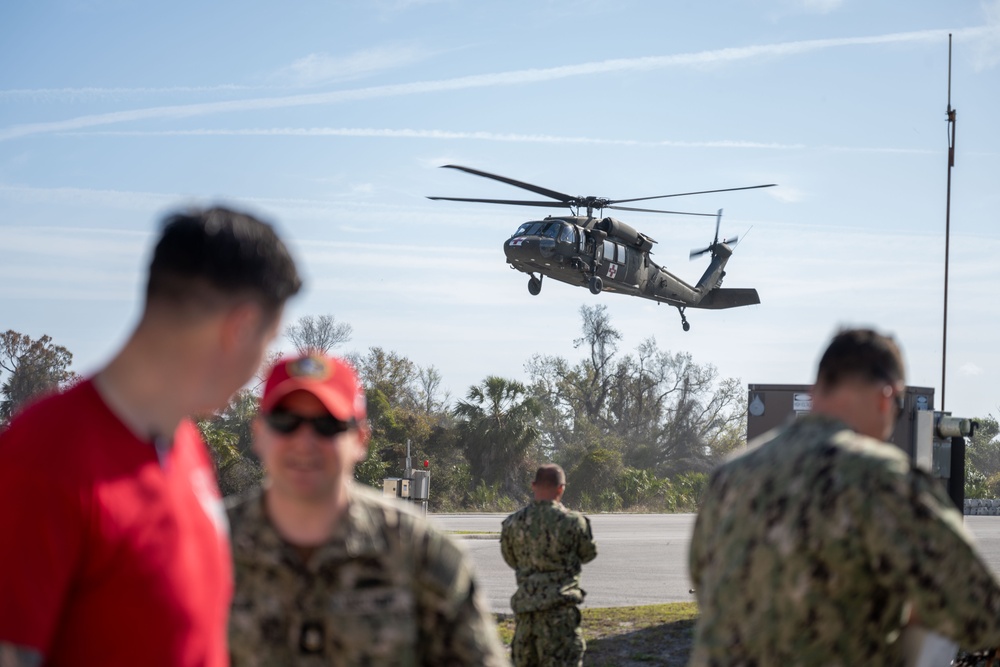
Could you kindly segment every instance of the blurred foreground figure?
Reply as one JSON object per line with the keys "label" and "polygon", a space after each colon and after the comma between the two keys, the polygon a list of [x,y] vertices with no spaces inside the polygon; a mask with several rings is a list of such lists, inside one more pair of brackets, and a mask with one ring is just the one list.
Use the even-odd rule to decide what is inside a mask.
{"label": "blurred foreground figure", "polygon": [[470,561],[457,544],[402,505],[352,481],[354,466],[366,457],[368,432],[364,392],[353,369],[344,361],[316,354],[279,361],[268,377],[254,431],[254,447],[267,473],[264,492],[252,494],[230,509],[237,586],[230,621],[230,647],[234,667],[349,665],[372,667],[502,666],[509,664],[492,619],[475,587]]}
{"label": "blurred foreground figure", "polygon": [[548,464],[540,467],[532,484],[534,501],[505,519],[502,524],[501,547],[503,558],[515,571],[518,588],[511,600],[511,606],[516,615],[516,627],[512,646],[513,660],[516,667],[576,667],[582,664],[585,644],[580,627],[581,614],[578,608],[586,593],[579,587],[582,564],[592,561],[598,555],[589,520],[580,513],[568,510],[561,502],[565,487],[565,473],[559,465]]}
{"label": "blurred foreground figure", "polygon": [[224,510],[216,487],[212,465],[194,424],[186,416],[219,409],[256,371],[277,329],[285,300],[299,290],[301,284],[291,257],[270,226],[244,214],[218,208],[174,215],[166,220],[150,266],[144,310],[138,326],[121,350],[99,374],[24,410],[0,437],[0,665],[95,665],[106,666],[221,667],[227,664],[226,621],[231,595],[231,561]]}
{"label": "blurred foreground figure", "polygon": [[820,361],[812,398],[812,413],[751,442],[746,453],[718,468],[711,476],[694,529],[689,564],[701,612],[690,665],[903,665],[905,653],[899,638],[908,620],[971,649],[1000,645],[1000,585],[978,556],[952,502],[934,478],[913,467],[904,451],[885,443],[902,408],[905,378],[901,352],[891,338],[863,329],[842,331],[835,336]]}

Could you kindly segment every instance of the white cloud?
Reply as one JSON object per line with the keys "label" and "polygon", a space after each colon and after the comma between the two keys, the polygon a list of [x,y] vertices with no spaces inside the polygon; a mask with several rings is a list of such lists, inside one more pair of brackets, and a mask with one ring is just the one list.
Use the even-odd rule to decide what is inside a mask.
{"label": "white cloud", "polygon": [[62,100],[72,102],[99,99],[108,99],[113,100],[139,96],[189,94],[226,94],[274,89],[270,87],[230,84],[222,84],[214,86],[181,86],[159,87],[82,87],[18,89],[0,90],[0,99],[35,99],[43,101]]}
{"label": "white cloud", "polygon": [[796,5],[802,10],[809,13],[828,14],[838,9],[844,4],[843,0],[797,0]]}
{"label": "white cloud", "polygon": [[[98,130],[62,133],[71,136],[133,136],[152,137],[175,136],[277,136],[300,137],[355,137],[445,140],[474,140],[507,143],[602,145],[653,147],[795,151],[812,149],[836,152],[901,154],[937,154],[934,150],[885,147],[839,146],[827,145],[811,146],[801,143],[787,144],[775,142],[761,142],[742,140],[716,140],[694,141],[622,139],[549,135],[409,129],[369,128],[339,128],[327,127],[285,128],[267,128],[164,130]],[[429,166],[438,166],[442,161],[428,161]]]}
{"label": "white cloud", "polygon": [[374,3],[383,14],[391,13],[395,13],[407,10],[413,7],[418,7],[450,1],[452,0],[374,0]]}
{"label": "white cloud", "polygon": [[767,194],[779,201],[786,203],[795,203],[803,201],[808,195],[802,190],[789,186],[783,186],[768,190]]}
{"label": "white cloud", "polygon": [[0,183],[0,200],[7,199],[14,201],[51,203],[57,201],[81,205],[91,205],[129,210],[147,210],[175,203],[182,198],[180,195],[159,193],[62,187],[38,187],[4,184]]}
{"label": "white cloud", "polygon": [[984,371],[981,367],[973,363],[969,362],[964,364],[960,367],[959,371],[962,376],[976,376],[983,375]]}
{"label": "white cloud", "polygon": [[[674,55],[610,60],[549,68],[520,70],[490,74],[475,75],[435,81],[426,81],[329,92],[146,108],[83,116],[66,120],[9,126],[0,130],[0,141],[38,134],[67,131],[144,120],[191,117],[256,110],[335,104],[352,101],[477,88],[529,84],[568,78],[631,71],[648,71],[674,67],[705,67],[770,57],[785,57],[832,48],[881,44],[938,42],[947,38],[948,30],[927,30],[874,36],[801,41],[721,49]],[[988,26],[954,31],[957,36],[975,38],[992,32],[994,28]]]}
{"label": "white cloud", "polygon": [[986,28],[972,39],[973,61],[973,66],[978,71],[990,69],[1000,64],[1000,0],[983,1],[981,5],[986,22]]}
{"label": "white cloud", "polygon": [[336,56],[326,53],[313,53],[298,60],[274,73],[269,79],[289,82],[298,86],[311,86],[338,81],[354,79],[380,71],[408,65],[426,58],[429,53],[414,47],[397,45],[364,50],[344,56]]}
{"label": "white cloud", "polygon": [[367,183],[359,184],[351,186],[350,190],[352,194],[361,195],[370,195],[376,192],[375,184]]}

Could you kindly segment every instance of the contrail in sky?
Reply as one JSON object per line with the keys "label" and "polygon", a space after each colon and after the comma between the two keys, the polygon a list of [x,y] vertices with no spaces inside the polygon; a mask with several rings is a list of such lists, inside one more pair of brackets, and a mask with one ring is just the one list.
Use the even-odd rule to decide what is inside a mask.
{"label": "contrail in sky", "polygon": [[424,81],[329,92],[156,107],[82,116],[61,121],[16,125],[0,130],[0,141],[39,134],[70,131],[142,120],[180,118],[244,111],[335,104],[351,101],[476,88],[516,85],[624,71],[648,71],[674,67],[694,67],[718,65],[764,57],[781,57],[846,46],[943,41],[950,32],[960,37],[973,37],[992,32],[993,27],[979,27],[952,31],[941,29],[862,37],[812,40],[720,49],[693,53],[611,60],[550,68],[532,69],[461,77],[436,81]]}
{"label": "contrail in sky", "polygon": [[190,136],[241,136],[330,137],[406,138],[438,140],[475,140],[510,143],[580,144],[656,147],[784,150],[803,150],[814,149],[847,152],[921,154],[935,154],[933,150],[905,148],[833,146],[826,145],[814,146],[798,143],[790,144],[741,140],[713,140],[697,141],[613,139],[586,137],[482,132],[462,132],[438,130],[316,127],[310,128],[285,128],[200,129],[180,130],[103,130],[65,133],[74,136],[126,136],[149,137]]}

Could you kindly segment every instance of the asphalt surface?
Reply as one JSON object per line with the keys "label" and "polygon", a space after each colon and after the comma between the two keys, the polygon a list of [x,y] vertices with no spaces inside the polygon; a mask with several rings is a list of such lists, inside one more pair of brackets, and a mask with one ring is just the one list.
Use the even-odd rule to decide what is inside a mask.
{"label": "asphalt surface", "polygon": [[[590,516],[598,550],[598,558],[583,568],[582,585],[588,594],[584,606],[595,607],[629,606],[694,600],[687,572],[687,552],[695,517],[691,514],[600,514]],[[467,537],[462,541],[475,562],[478,581],[495,612],[510,612],[509,600],[516,588],[513,572],[503,561],[499,549],[498,538]],[[980,554],[1000,577],[1000,517],[966,516],[965,524],[975,537]],[[445,530],[499,532],[503,514],[430,514],[431,520]]]}

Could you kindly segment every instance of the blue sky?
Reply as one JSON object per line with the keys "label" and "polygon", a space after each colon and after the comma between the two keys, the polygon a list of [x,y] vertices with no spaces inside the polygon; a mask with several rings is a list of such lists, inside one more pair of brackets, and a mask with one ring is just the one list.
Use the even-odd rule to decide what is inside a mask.
{"label": "blue sky", "polygon": [[[965,417],[1000,413],[997,288],[1000,284],[1000,2],[773,0],[716,2],[612,0],[351,0],[285,3],[99,0],[5,3],[0,13],[0,327],[53,338],[74,353],[74,370],[92,373],[114,353],[136,320],[148,252],[163,213],[190,203],[228,202],[272,219],[293,248],[308,283],[285,316],[332,314],[355,329],[346,351],[382,346],[439,369],[453,398],[490,373],[525,379],[524,364],[535,352],[577,359],[581,305],[605,304],[628,352],[652,336],[663,350],[684,351],[745,383],[808,383],[824,342],[839,325],[872,325],[898,335],[909,361],[911,385],[937,387],[940,408],[947,132],[948,32],[954,33],[952,100],[958,116],[956,166],[953,172],[946,408]],[[762,304],[728,311],[687,311],[693,329],[684,334],[676,310],[652,302],[546,282],[539,297],[527,294],[527,276],[506,268],[501,243],[523,222],[552,210],[429,201],[427,195],[518,198],[525,192],[437,166],[462,164],[569,193],[619,199],[775,182],[776,189],[685,198],[683,210],[724,211],[723,234],[744,236],[728,268],[726,287],[757,287]],[[615,216],[658,240],[653,258],[692,283],[708,261],[688,262],[688,251],[712,240],[712,220],[620,212]]]}

